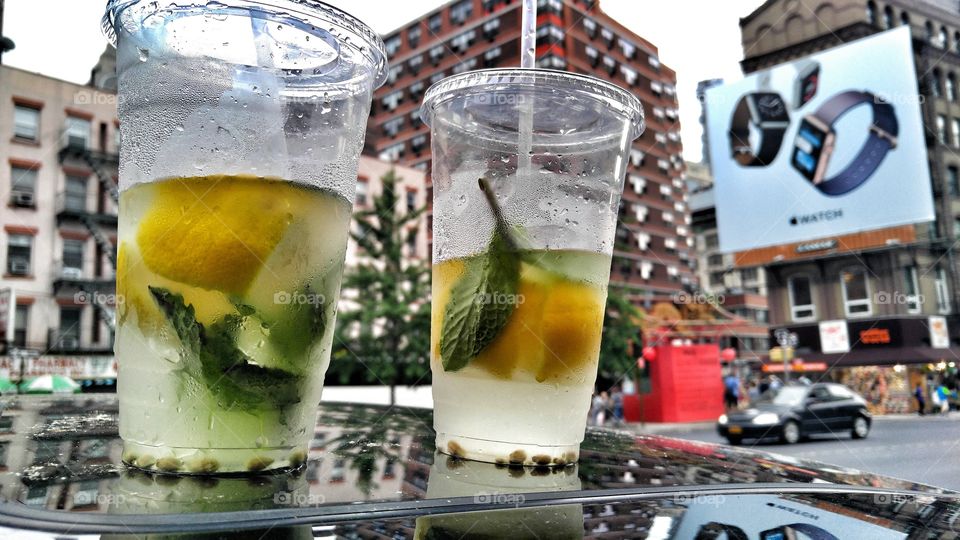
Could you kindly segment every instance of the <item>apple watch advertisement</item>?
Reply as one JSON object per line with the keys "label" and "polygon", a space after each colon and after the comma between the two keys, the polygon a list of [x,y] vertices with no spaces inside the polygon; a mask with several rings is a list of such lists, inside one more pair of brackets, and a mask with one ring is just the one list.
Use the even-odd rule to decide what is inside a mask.
{"label": "apple watch advertisement", "polygon": [[934,209],[917,80],[909,28],[900,27],[752,74],[739,81],[708,89],[705,100],[706,114],[721,250],[733,252],[934,220]]}

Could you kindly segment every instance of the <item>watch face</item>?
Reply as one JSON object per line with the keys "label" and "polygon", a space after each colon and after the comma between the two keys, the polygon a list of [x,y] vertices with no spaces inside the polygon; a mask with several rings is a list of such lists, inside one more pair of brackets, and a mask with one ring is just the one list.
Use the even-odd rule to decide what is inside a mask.
{"label": "watch face", "polygon": [[823,155],[824,148],[828,133],[815,125],[805,118],[801,123],[797,135],[791,161],[794,168],[810,181],[814,180],[819,165]]}
{"label": "watch face", "polygon": [[752,95],[758,113],[760,122],[789,122],[789,115],[785,103],[779,94],[767,92],[761,92]]}
{"label": "watch face", "polygon": [[815,68],[809,71],[800,81],[798,101],[797,108],[801,107],[812,100],[817,91],[820,71],[819,66],[815,66]]}

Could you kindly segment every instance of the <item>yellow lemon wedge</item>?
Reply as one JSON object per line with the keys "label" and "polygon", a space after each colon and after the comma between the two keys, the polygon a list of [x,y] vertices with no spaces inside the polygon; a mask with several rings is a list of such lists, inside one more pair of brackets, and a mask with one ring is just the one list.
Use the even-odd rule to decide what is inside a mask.
{"label": "yellow lemon wedge", "polygon": [[600,348],[604,310],[604,299],[602,293],[596,288],[586,284],[564,281],[554,285],[551,289],[543,310],[541,335],[544,349],[543,361],[536,374],[537,382],[554,382],[562,384],[577,384],[588,374],[586,367],[597,362]]}
{"label": "yellow lemon wedge", "polygon": [[245,292],[284,235],[294,216],[299,215],[303,191],[288,182],[271,180],[249,175],[236,176],[212,175],[203,177],[175,179],[151,184],[152,190],[150,207],[141,220],[136,236],[143,262],[151,271],[165,278],[199,287],[237,295]]}

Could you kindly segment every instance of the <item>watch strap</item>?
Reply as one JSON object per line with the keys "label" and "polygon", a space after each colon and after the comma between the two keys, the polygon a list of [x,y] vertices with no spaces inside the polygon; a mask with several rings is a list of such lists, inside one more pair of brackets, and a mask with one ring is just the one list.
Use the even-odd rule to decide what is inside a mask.
{"label": "watch strap", "polygon": [[872,175],[880,165],[886,154],[896,146],[896,138],[898,134],[898,123],[893,106],[871,93],[859,91],[847,91],[836,95],[823,104],[813,115],[830,127],[843,115],[860,104],[871,103],[873,114],[873,122],[866,142],[848,167],[834,176],[823,181],[815,186],[825,194],[834,196],[844,194],[858,187]]}
{"label": "watch strap", "polygon": [[748,166],[765,166],[770,164],[776,157],[781,147],[786,127],[780,127],[776,128],[757,126],[761,133],[759,145],[755,153],[749,142],[750,125],[752,121],[748,100],[751,96],[745,95],[738,102],[734,110],[729,133],[732,154],[735,161],[741,165]]}

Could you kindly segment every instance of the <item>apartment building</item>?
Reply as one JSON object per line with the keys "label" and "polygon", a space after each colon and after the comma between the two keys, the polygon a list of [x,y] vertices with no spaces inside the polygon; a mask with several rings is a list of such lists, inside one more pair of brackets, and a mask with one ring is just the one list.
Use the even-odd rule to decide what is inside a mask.
{"label": "apartment building", "polygon": [[109,354],[112,347],[117,203],[116,177],[119,134],[115,94],[6,66],[0,66],[0,199],[4,205],[0,217],[3,266],[0,288],[13,290],[15,297],[14,329],[10,347],[45,352],[84,352]]}
{"label": "apartment building", "polygon": [[[571,0],[540,0],[538,4],[536,57],[538,67],[591,75],[614,83],[632,91],[643,103],[647,120],[646,132],[633,144],[623,195],[611,277],[612,284],[626,287],[635,301],[648,306],[694,285],[691,229],[685,191],[674,71],[660,62],[657,47],[603,13],[597,1]],[[429,130],[419,117],[419,107],[426,88],[445,77],[475,69],[520,66],[521,1],[517,0],[455,0],[412,20],[384,36],[391,69],[386,84],[376,91],[368,129],[367,150],[387,159],[430,173],[431,154]],[[428,215],[428,228],[432,229],[432,219]]]}

